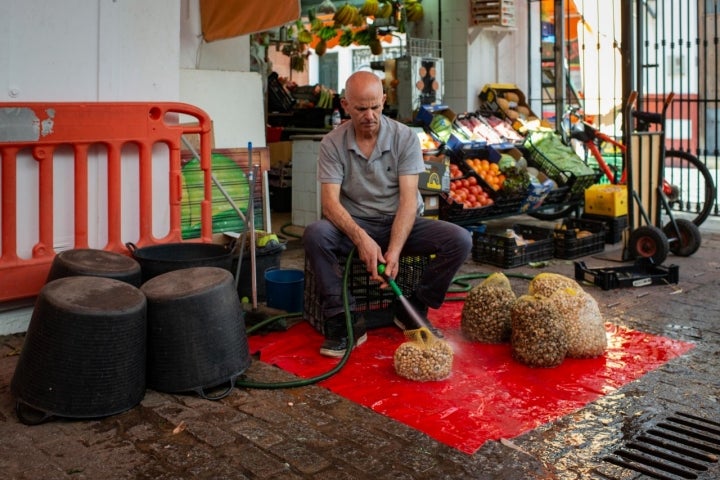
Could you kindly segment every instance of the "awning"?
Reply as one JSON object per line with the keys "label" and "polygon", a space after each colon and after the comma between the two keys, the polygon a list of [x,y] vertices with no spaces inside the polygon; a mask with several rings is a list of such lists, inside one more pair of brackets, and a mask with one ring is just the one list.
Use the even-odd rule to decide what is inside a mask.
{"label": "awning", "polygon": [[[574,0],[566,0],[563,15],[565,20],[564,31],[566,40],[575,40],[578,36],[578,23],[582,22],[587,29],[587,26],[584,21],[583,16],[575,4]],[[542,21],[553,24],[555,20],[554,16],[555,4],[555,0],[541,0],[541,11]]]}
{"label": "awning", "polygon": [[200,0],[200,7],[202,34],[205,41],[209,42],[268,30],[295,21],[300,18],[300,0]]}

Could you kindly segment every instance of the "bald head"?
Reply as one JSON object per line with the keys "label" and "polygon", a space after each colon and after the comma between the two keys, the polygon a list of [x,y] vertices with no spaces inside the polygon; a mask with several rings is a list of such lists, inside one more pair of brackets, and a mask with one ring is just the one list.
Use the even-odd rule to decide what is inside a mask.
{"label": "bald head", "polygon": [[359,71],[352,74],[346,81],[345,96],[351,99],[368,98],[375,98],[382,97],[383,93],[383,87],[381,79],[373,73],[368,71]]}
{"label": "bald head", "polygon": [[385,97],[381,80],[374,73],[366,71],[354,72],[348,79],[345,88],[345,95],[341,100],[344,110],[350,117],[357,138],[372,138],[377,136],[380,128],[381,118]]}

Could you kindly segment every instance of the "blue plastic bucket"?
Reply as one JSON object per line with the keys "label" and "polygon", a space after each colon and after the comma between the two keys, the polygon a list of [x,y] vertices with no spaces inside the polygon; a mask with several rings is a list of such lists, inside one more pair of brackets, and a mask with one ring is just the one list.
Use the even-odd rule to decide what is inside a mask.
{"label": "blue plastic bucket", "polygon": [[304,271],[297,269],[269,269],[265,271],[265,280],[266,302],[268,307],[275,308],[289,312],[287,313],[303,312],[304,306]]}

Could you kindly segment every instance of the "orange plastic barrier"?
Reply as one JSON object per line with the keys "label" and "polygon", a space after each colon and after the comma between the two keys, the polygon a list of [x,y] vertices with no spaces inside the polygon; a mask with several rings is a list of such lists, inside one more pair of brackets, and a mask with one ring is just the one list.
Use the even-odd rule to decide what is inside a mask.
{"label": "orange plastic barrier", "polygon": [[[103,249],[128,254],[121,234],[122,188],[121,153],[124,145],[132,144],[137,148],[139,156],[138,177],[139,211],[137,221],[139,237],[134,243],[138,246],[181,241],[181,210],[182,178],[180,153],[183,134],[200,135],[199,155],[204,176],[204,200],[201,206],[201,242],[212,241],[211,194],[211,121],[206,112],[192,105],[172,102],[149,103],[139,102],[99,102],[95,103],[0,103],[0,195],[2,202],[0,213],[0,301],[34,297],[44,284],[55,253],[53,245],[54,238],[53,157],[58,149],[70,147],[74,158],[74,248],[88,248],[88,150],[93,145],[102,145],[107,153],[107,243]],[[17,234],[19,221],[27,222],[18,206],[18,155],[28,151],[38,164],[38,240],[33,246],[31,259],[18,256]],[[153,237],[153,183],[169,181],[169,233],[163,238]],[[165,144],[169,152],[169,176],[165,179],[152,177],[153,147],[157,144]],[[171,122],[181,114],[195,118],[193,124]]]}

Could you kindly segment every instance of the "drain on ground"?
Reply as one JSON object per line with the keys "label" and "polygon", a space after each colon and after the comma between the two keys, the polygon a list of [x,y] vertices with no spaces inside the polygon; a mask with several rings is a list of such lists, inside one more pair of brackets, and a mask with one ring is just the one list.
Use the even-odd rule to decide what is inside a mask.
{"label": "drain on ground", "polygon": [[640,431],[635,437],[603,459],[621,470],[599,472],[607,478],[626,478],[627,472],[622,470],[629,470],[643,474],[650,478],[665,480],[697,479],[717,464],[720,453],[720,423],[682,412],[675,412]]}

